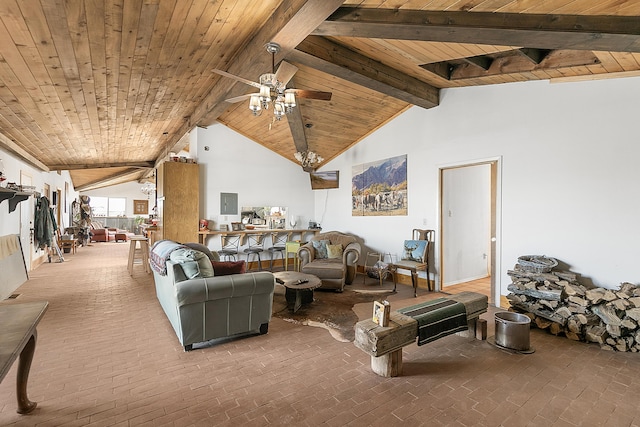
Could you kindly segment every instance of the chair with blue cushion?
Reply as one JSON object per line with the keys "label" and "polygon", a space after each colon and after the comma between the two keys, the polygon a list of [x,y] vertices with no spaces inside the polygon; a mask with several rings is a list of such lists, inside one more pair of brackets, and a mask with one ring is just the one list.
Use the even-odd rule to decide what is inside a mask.
{"label": "chair with blue cushion", "polygon": [[414,297],[417,297],[418,275],[418,271],[425,271],[428,290],[432,291],[434,287],[433,282],[430,278],[429,255],[435,234],[434,230],[413,229],[413,239],[404,241],[401,259],[389,265],[394,277],[394,292],[397,284],[397,270],[400,269],[410,271],[414,290]]}

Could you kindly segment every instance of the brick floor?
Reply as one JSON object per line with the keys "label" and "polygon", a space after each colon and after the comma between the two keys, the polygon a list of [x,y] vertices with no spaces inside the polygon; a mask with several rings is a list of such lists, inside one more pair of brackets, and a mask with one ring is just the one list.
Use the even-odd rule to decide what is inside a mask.
{"label": "brick floor", "polygon": [[[65,263],[47,263],[30,273],[30,280],[18,289],[19,301],[46,299],[51,305],[40,325],[38,341],[29,383],[29,397],[39,404],[34,413],[24,416],[16,414],[15,385],[16,363],[0,386],[0,425],[37,426],[239,426],[285,425],[312,426],[640,426],[640,358],[639,354],[606,352],[595,345],[574,342],[536,330],[530,331],[534,354],[512,354],[484,342],[453,335],[420,347],[413,345],[404,348],[404,376],[386,379],[371,373],[369,356],[350,343],[337,342],[325,329],[293,324],[274,317],[267,335],[222,341],[185,354],[156,299],[151,275],[145,274],[141,266],[134,266],[134,276],[127,274],[128,243],[97,243],[66,255]],[[389,298],[395,308],[415,303],[410,286],[401,286],[399,292]],[[359,317],[370,315],[370,304],[354,308]],[[493,335],[492,313],[487,313],[489,335]],[[434,297],[422,289],[417,300]]]}

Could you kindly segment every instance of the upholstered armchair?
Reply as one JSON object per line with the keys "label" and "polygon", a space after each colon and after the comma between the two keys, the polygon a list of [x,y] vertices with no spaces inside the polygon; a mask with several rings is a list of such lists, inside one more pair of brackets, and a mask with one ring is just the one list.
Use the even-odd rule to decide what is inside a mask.
{"label": "upholstered armchair", "polygon": [[351,284],[355,276],[357,262],[360,256],[361,247],[354,236],[335,231],[315,235],[311,241],[300,247],[298,251],[298,256],[300,260],[300,272],[315,275],[322,280],[321,288],[332,289],[342,292],[345,284]]}

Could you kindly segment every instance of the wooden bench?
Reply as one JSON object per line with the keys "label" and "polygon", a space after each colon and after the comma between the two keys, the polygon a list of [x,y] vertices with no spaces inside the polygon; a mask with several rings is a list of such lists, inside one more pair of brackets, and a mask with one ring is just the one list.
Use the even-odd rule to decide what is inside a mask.
{"label": "wooden bench", "polygon": [[[354,344],[371,356],[371,368],[376,374],[386,377],[394,377],[402,374],[402,348],[415,342],[418,335],[418,321],[394,310],[390,316],[389,326],[383,327],[369,319],[358,322],[355,327],[355,339]],[[463,292],[459,294],[447,296],[447,299],[462,303],[465,307],[467,318],[467,333],[479,339],[486,339],[487,322],[483,319],[479,319],[479,315],[486,312],[488,307],[488,299],[486,295],[470,292]]]}

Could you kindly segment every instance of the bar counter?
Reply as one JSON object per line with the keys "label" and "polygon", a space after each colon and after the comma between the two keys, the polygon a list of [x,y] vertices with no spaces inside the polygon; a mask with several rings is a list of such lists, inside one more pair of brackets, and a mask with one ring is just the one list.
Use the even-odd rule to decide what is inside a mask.
{"label": "bar counter", "polygon": [[247,229],[239,231],[227,230],[206,230],[198,232],[199,243],[206,245],[206,241],[209,236],[234,235],[241,235],[241,244],[243,244],[247,234],[255,234],[259,233],[266,234],[288,232],[289,236],[288,240],[294,240],[291,235],[300,235],[300,240],[305,241],[305,235],[310,234],[315,235],[321,231],[321,229],[276,229],[256,228],[251,230]]}

